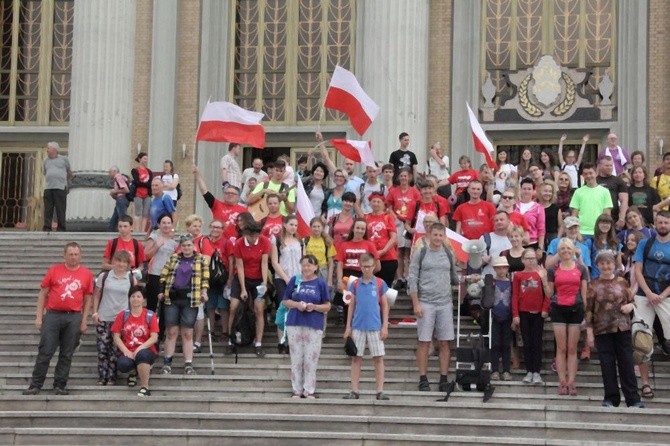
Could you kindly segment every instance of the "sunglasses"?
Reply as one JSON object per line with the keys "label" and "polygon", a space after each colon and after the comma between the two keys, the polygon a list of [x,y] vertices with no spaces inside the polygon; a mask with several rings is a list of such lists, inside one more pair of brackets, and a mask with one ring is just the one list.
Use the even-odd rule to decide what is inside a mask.
{"label": "sunglasses", "polygon": [[513,199],[516,197],[512,196],[504,196],[503,194],[502,199]]}

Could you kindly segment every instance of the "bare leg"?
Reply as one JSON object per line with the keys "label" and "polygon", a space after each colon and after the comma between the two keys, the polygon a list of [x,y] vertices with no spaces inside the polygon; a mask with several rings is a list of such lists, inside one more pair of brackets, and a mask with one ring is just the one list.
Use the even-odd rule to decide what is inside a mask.
{"label": "bare leg", "polygon": [[[385,372],[384,365],[383,356],[378,356],[373,358],[375,367],[376,392],[379,393],[383,391],[384,383],[384,376]],[[353,383],[353,378],[352,381]]]}
{"label": "bare leg", "polygon": [[184,362],[192,362],[193,358],[193,329],[189,328],[181,327],[181,334],[183,350],[184,358]]}
{"label": "bare leg", "polygon": [[449,341],[439,341],[439,359],[440,375],[447,375],[450,363],[450,350]]}
{"label": "bare leg", "polygon": [[552,324],[556,342],[556,366],[559,383],[564,386],[569,383],[567,376],[567,326],[563,324]]}
{"label": "bare leg", "polygon": [[263,337],[265,320],[264,313],[265,306],[264,301],[260,300],[255,300],[254,304],[254,308],[256,319],[256,337],[255,342],[257,346],[261,344]]}
{"label": "bare leg", "polygon": [[428,356],[431,342],[425,342],[419,341],[416,353],[417,365],[420,377],[427,374]]}
{"label": "bare leg", "polygon": [[141,387],[149,388],[149,382],[151,367],[152,366],[146,363],[140,363],[136,367]]}
{"label": "bare leg", "polygon": [[179,333],[179,326],[171,326],[167,328],[167,334],[165,344],[165,356],[170,357],[174,356],[177,337]]}
{"label": "bare leg", "polygon": [[567,377],[568,383],[574,384],[576,377],[578,366],[577,350],[580,334],[580,330],[579,326],[568,326],[567,353]]}
{"label": "bare leg", "polygon": [[360,392],[360,388],[359,384],[360,380],[360,373],[362,361],[362,357],[358,356],[352,357],[351,372],[351,383],[352,391],[358,393]]}

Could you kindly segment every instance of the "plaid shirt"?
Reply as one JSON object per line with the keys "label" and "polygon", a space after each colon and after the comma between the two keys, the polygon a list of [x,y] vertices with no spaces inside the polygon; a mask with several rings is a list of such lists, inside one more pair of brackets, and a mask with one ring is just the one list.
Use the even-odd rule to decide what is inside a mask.
{"label": "plaid shirt", "polygon": [[[207,258],[198,253],[194,253],[194,260],[192,264],[191,293],[191,307],[198,307],[201,302],[201,296],[202,290],[209,288],[209,264]],[[161,271],[160,282],[164,285],[165,304],[170,305],[172,300],[168,297],[175,280],[179,262],[183,257],[182,253],[175,253],[170,258]]]}

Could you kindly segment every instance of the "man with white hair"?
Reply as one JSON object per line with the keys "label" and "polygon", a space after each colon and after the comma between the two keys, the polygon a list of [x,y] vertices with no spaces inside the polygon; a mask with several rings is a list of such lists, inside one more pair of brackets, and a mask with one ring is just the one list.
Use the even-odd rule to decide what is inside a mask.
{"label": "man with white hair", "polygon": [[67,191],[68,183],[73,177],[68,157],[57,154],[60,148],[58,143],[53,141],[46,144],[47,157],[44,161],[43,166],[43,173],[45,177],[44,200],[44,218],[43,231],[51,231],[54,212],[56,213],[57,225],[57,231],[66,231],[66,209]]}
{"label": "man with white hair", "polygon": [[614,132],[607,135],[607,146],[599,152],[597,160],[599,164],[601,159],[607,156],[611,157],[614,165],[614,175],[617,176],[621,174],[631,163],[631,157],[628,151],[618,145],[618,137]]}

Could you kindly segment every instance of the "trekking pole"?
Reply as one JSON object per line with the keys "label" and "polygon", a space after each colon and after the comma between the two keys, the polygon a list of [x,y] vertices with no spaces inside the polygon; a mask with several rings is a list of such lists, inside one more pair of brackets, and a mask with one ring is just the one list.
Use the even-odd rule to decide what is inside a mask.
{"label": "trekking pole", "polygon": [[211,368],[211,374],[214,375],[215,373],[214,359],[212,341],[211,323],[208,315],[206,315],[208,334],[208,339],[210,356]]}

